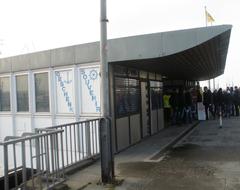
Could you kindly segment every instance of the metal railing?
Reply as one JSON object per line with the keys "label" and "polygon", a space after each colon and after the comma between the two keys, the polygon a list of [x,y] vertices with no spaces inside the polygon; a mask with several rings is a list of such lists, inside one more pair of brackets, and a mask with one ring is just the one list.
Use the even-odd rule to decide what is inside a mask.
{"label": "metal railing", "polygon": [[81,163],[83,161],[88,159],[97,157],[100,153],[99,138],[99,129],[100,125],[99,124],[100,118],[96,119],[94,119],[83,121],[66,124],[50,127],[44,128],[40,128],[36,129],[36,132],[41,134],[46,132],[50,130],[63,130],[63,147],[64,167],[68,168],[77,164]]}
{"label": "metal railing", "polygon": [[[64,181],[64,173],[66,168],[72,168],[70,167],[81,163],[86,160],[96,158],[100,153],[99,136],[100,118],[94,119],[66,124],[50,127],[36,129],[35,133],[25,133],[20,137],[6,137],[3,143],[0,142],[0,153],[2,150],[3,156],[3,160],[4,190],[15,189],[50,189],[55,186]],[[10,176],[14,179],[9,183]]]}
{"label": "metal railing", "polygon": [[[4,164],[3,168],[4,172],[4,190],[15,189],[50,189],[56,185],[64,181],[64,168],[63,143],[63,130],[49,130],[44,133],[39,134],[29,133],[25,133],[20,137],[6,137],[4,141],[0,143],[0,146],[3,150],[3,156]],[[10,184],[10,176],[13,176],[13,179]]]}

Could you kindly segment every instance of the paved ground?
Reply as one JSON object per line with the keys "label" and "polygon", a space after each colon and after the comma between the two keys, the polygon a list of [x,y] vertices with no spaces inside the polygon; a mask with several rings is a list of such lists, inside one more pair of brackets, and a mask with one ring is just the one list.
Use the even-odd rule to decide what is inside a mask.
{"label": "paved ground", "polygon": [[[167,142],[167,137],[163,143],[164,136],[169,135],[168,142],[174,137],[178,136],[176,130],[183,131],[184,127],[176,128],[175,135],[171,134],[173,131],[167,133],[163,132],[135,146],[120,154],[116,158],[116,170],[117,178],[125,180],[121,185],[114,187],[104,187],[97,184],[100,172],[98,163],[84,170],[84,172],[72,175],[68,181],[68,185],[73,189],[78,189],[85,184],[84,189],[89,190],[105,189],[128,190],[216,190],[240,190],[240,118],[225,119],[222,130],[218,126],[218,121],[211,121],[201,122],[188,136],[183,139],[164,155],[156,154]],[[154,160],[148,159],[154,156]]]}

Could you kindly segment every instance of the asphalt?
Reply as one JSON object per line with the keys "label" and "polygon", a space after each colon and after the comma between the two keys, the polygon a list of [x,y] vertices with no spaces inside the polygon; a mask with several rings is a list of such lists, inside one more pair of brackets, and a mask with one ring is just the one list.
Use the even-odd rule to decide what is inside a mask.
{"label": "asphalt", "polygon": [[223,127],[219,128],[219,120],[203,121],[199,124],[185,136],[183,138],[179,138],[185,131],[190,129],[190,126],[173,127],[163,130],[158,134],[149,138],[138,144],[115,156],[115,161],[116,179],[121,182],[119,185],[103,185],[99,184],[100,176],[100,163],[98,162],[91,166],[68,177],[66,183],[71,189],[98,190],[107,189],[114,190],[240,190],[240,118],[233,117],[232,119],[223,119]]}

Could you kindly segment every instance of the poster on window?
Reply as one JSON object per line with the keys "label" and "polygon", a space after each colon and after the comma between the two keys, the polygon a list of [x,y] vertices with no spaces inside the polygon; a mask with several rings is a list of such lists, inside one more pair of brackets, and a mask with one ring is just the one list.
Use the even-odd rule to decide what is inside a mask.
{"label": "poster on window", "polygon": [[56,79],[55,77],[56,85],[56,99],[57,99],[56,103],[57,109],[57,113],[73,113],[74,111],[74,107],[73,84],[74,86],[73,77],[73,71],[71,70],[66,70],[64,71],[56,71],[55,73]]}
{"label": "poster on window", "polygon": [[100,84],[99,67],[92,67],[90,68],[83,68],[80,70],[81,80],[81,97],[82,113],[100,113]]}

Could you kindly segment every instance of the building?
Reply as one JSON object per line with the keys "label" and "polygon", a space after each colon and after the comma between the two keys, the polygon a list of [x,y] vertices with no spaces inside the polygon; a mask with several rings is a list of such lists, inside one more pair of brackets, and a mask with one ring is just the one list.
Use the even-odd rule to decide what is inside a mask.
{"label": "building", "polygon": [[[167,32],[143,35],[109,40],[108,52],[110,68],[110,77],[112,125],[115,151],[119,151],[164,128],[163,109],[162,104],[163,80],[188,84],[193,84],[197,81],[209,79],[221,75],[224,71],[232,25],[226,25],[216,26],[199,28]],[[0,59],[0,140],[9,135],[19,135],[26,131],[33,131],[38,128],[83,120],[100,116],[100,107],[99,42],[90,43],[27,54]]]}

